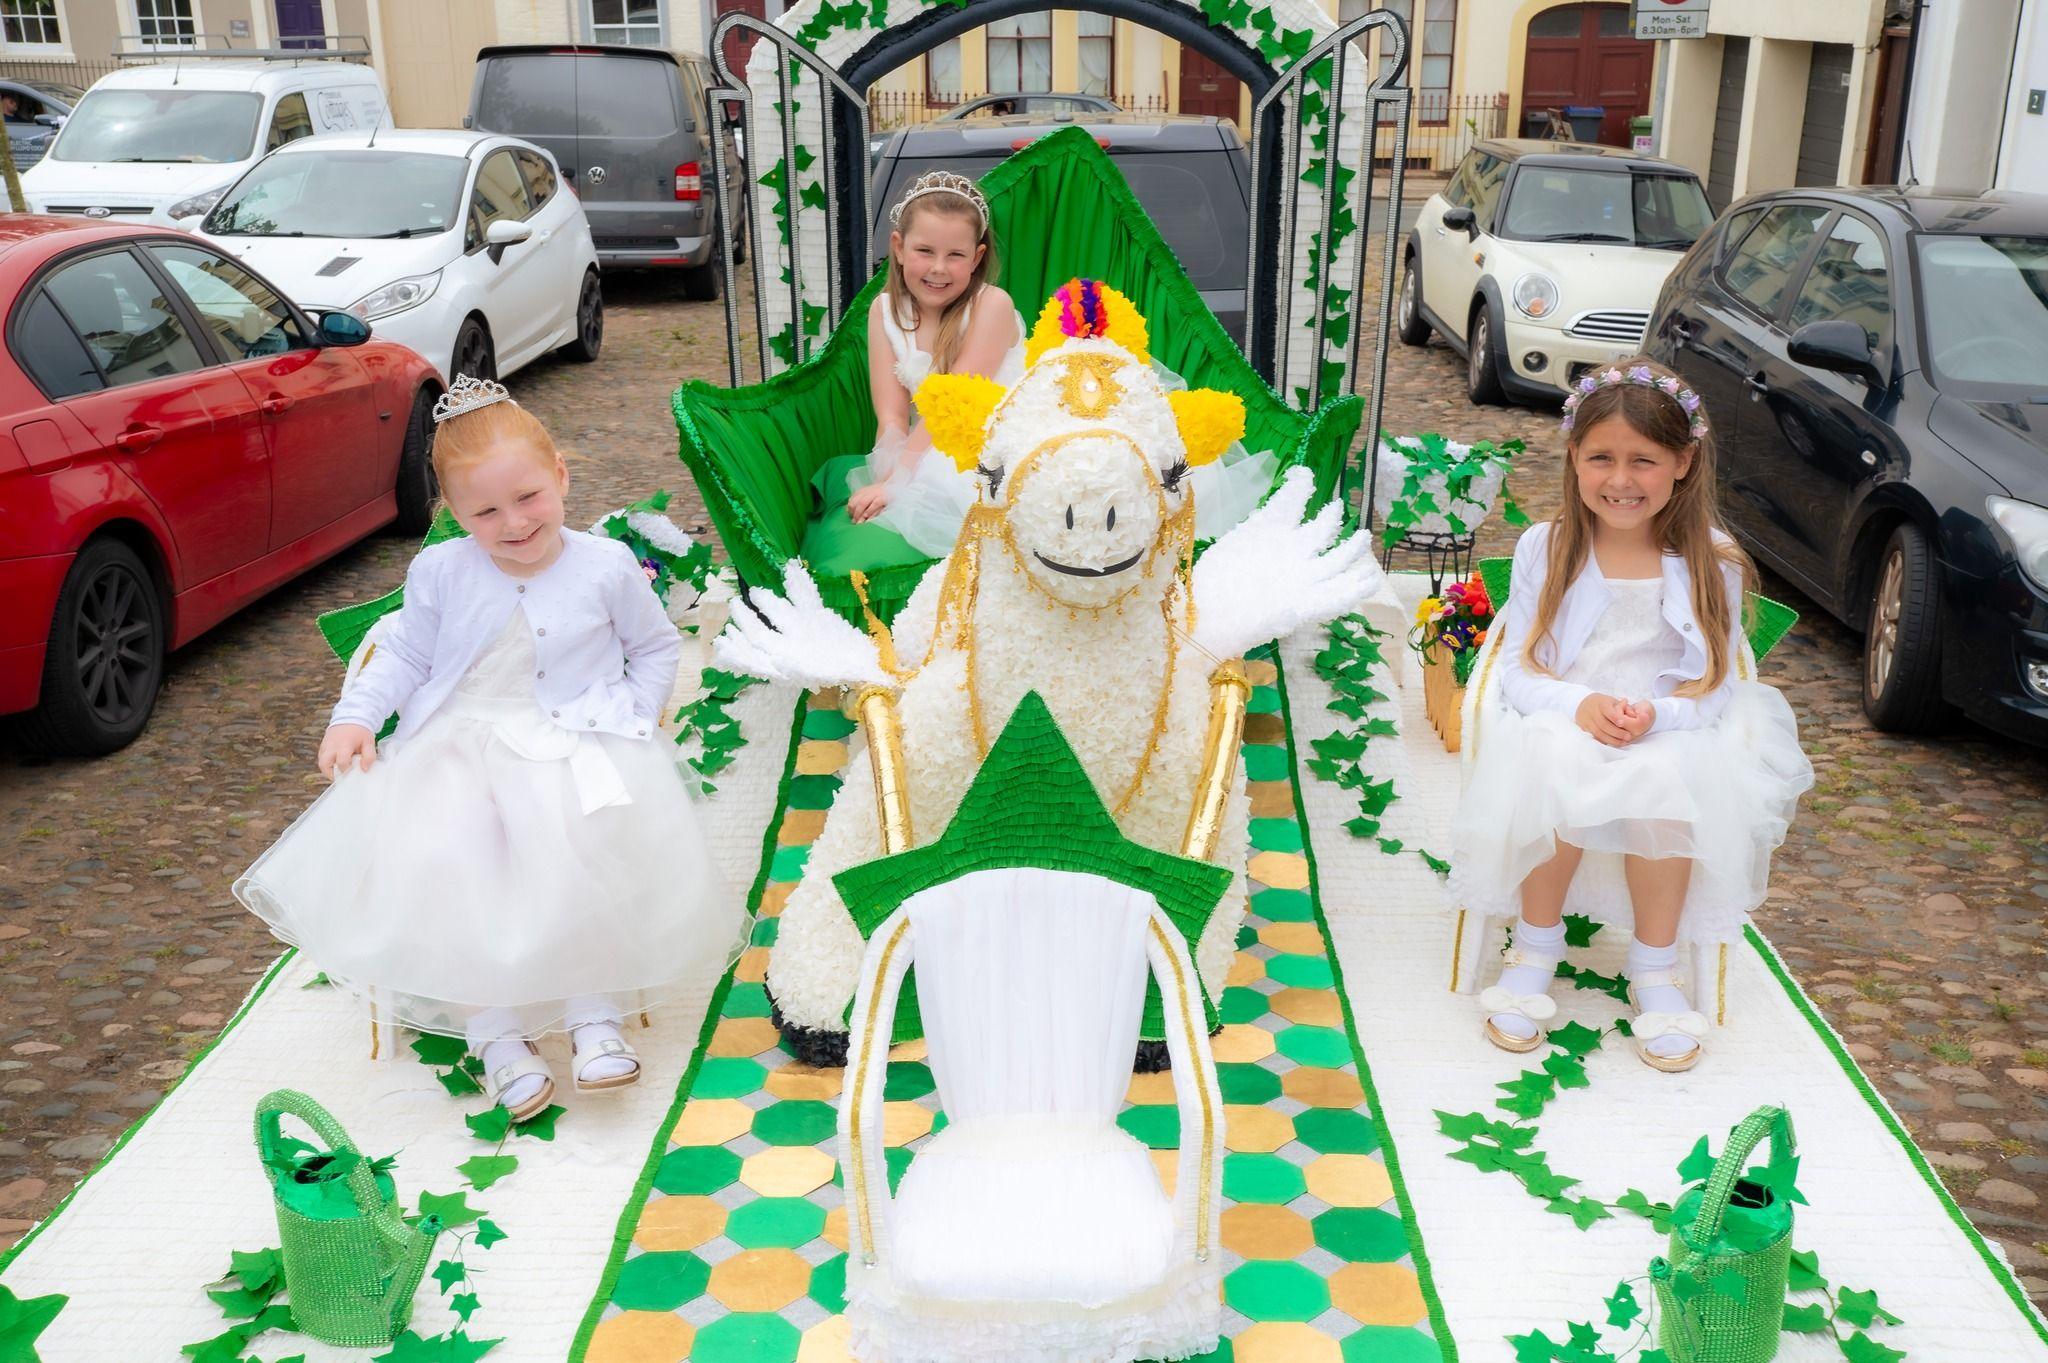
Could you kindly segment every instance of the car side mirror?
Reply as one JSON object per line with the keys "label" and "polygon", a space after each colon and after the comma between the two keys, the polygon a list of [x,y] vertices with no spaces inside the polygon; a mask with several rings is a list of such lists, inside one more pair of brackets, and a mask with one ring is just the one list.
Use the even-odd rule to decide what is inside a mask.
{"label": "car side mirror", "polygon": [[1806,324],[1794,332],[1787,344],[1787,355],[1791,361],[1809,368],[1852,375],[1875,387],[1882,387],[1886,381],[1876,364],[1865,329],[1858,323],[1845,320],[1824,320]]}
{"label": "car side mirror", "polygon": [[54,129],[61,128],[64,121],[64,115],[49,113],[35,115],[34,122],[42,126]]}
{"label": "car side mirror", "polygon": [[532,229],[530,222],[501,219],[490,224],[485,233],[485,242],[494,264],[501,260],[506,248],[530,240]]}
{"label": "car side mirror", "polygon": [[1442,217],[1442,224],[1448,228],[1467,231],[1469,237],[1476,239],[1478,229],[1475,212],[1472,208],[1463,206],[1447,208]]}
{"label": "car side mirror", "polygon": [[353,346],[362,344],[371,339],[371,329],[368,323],[346,311],[334,310],[319,314],[318,329],[323,343],[339,346]]}

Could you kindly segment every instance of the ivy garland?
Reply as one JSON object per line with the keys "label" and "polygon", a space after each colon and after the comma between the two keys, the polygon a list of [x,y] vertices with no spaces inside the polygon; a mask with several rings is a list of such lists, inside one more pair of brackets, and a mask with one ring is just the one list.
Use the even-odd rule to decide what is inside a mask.
{"label": "ivy garland", "polygon": [[[1582,1231],[1623,1211],[1646,1220],[1658,1236],[1670,1235],[1673,1208],[1632,1187],[1610,1201],[1581,1194],[1582,1181],[1551,1169],[1548,1155],[1536,1147],[1538,1117],[1562,1090],[1591,1087],[1584,1061],[1611,1035],[1629,1036],[1629,1020],[1617,1017],[1608,1027],[1594,1028],[1575,1021],[1548,1032],[1550,1052],[1538,1066],[1496,1086],[1505,1094],[1494,1105],[1510,1115],[1506,1121],[1480,1113],[1435,1112],[1441,1133],[1459,1145],[1448,1156],[1486,1172],[1507,1172],[1551,1212],[1566,1217]],[[1848,1363],[1897,1363],[1907,1356],[1868,1337],[1867,1331],[1875,1322],[1902,1323],[1879,1304],[1876,1292],[1834,1287],[1822,1275],[1816,1253],[1793,1250],[1788,1287],[1791,1293],[1821,1293],[1822,1301],[1785,1307],[1783,1327],[1788,1332],[1829,1335]],[[1553,1339],[1540,1330],[1509,1336],[1517,1363],[1616,1363],[1647,1336],[1649,1325],[1631,1283],[1625,1279],[1605,1301],[1607,1327],[1623,1330],[1643,1321],[1634,1338],[1610,1349],[1591,1321],[1567,1322],[1565,1339]],[[1796,1184],[1798,1157],[1773,1157],[1765,1164],[1748,1169],[1744,1177],[1792,1203],[1806,1203]],[[1561,962],[1556,974],[1578,988],[1626,1001],[1627,981]],[[1705,1181],[1716,1163],[1708,1137],[1702,1136],[1676,1168],[1682,1184]],[[1671,1281],[1681,1300],[1713,1290],[1737,1296],[1745,1289],[1735,1274],[1704,1282],[1682,1274]],[[1603,929],[1601,924],[1579,915],[1566,915],[1567,946],[1584,948]],[[1672,1363],[1664,1351],[1653,1348],[1642,1350],[1637,1363]]]}
{"label": "ivy garland", "polygon": [[1335,619],[1325,628],[1329,643],[1314,659],[1314,668],[1333,693],[1325,707],[1353,723],[1309,744],[1315,755],[1306,765],[1314,776],[1357,793],[1358,815],[1343,825],[1354,837],[1375,839],[1381,852],[1390,856],[1412,851],[1440,876],[1448,874],[1449,862],[1382,832],[1382,818],[1398,797],[1392,779],[1375,780],[1365,771],[1364,758],[1371,740],[1399,736],[1394,719],[1368,716],[1368,708],[1390,699],[1373,684],[1373,669],[1386,665],[1380,642],[1389,637],[1358,614]]}
{"label": "ivy garland", "polygon": [[708,667],[700,673],[705,695],[679,708],[675,719],[680,727],[675,741],[679,746],[695,739],[700,747],[697,754],[686,759],[699,778],[702,792],[708,796],[717,790],[709,779],[730,766],[747,740],[738,719],[731,714],[729,707],[745,689],[758,683],[759,679]]}

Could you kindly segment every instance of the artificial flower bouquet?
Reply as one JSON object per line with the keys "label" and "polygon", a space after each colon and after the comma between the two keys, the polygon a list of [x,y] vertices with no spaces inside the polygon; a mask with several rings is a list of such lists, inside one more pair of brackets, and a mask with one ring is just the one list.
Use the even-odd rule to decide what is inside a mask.
{"label": "artificial flower bouquet", "polygon": [[1374,469],[1375,501],[1385,508],[1382,533],[1384,546],[1392,547],[1406,538],[1471,536],[1499,503],[1505,523],[1519,527],[1529,522],[1508,487],[1508,477],[1524,446],[1520,440],[1460,444],[1433,432],[1400,439],[1382,431]]}
{"label": "artificial flower bouquet", "polygon": [[1439,596],[1426,597],[1419,603],[1409,643],[1424,660],[1424,695],[1427,715],[1451,753],[1460,749],[1463,691],[1496,614],[1480,573],[1474,571],[1466,580],[1451,583]]}

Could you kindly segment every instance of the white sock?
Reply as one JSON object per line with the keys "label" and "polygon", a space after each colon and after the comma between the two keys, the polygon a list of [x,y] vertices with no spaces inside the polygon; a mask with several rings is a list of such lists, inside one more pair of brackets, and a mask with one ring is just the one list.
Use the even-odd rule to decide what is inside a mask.
{"label": "white sock", "polygon": [[[1638,939],[1631,939],[1625,972],[1633,983],[1651,972],[1675,972],[1679,959],[1679,947],[1675,944],[1661,947],[1651,946]],[[1672,985],[1645,986],[1636,982],[1635,995],[1642,1012],[1658,1012],[1676,1015],[1692,1011],[1692,1005],[1682,990]],[[1695,1039],[1683,1033],[1669,1033],[1644,1043],[1652,1053],[1670,1057],[1681,1056],[1692,1050],[1697,1043]]]}
{"label": "white sock", "polygon": [[[631,1056],[600,1056],[593,1054],[590,1059],[578,1061],[578,1076],[587,1083],[631,1074],[637,1067],[637,1061]],[[624,1040],[619,1028],[615,1023],[600,1021],[578,1026],[571,1036],[578,1053],[593,1052],[607,1040]]]}
{"label": "white sock", "polygon": [[[1513,933],[1513,946],[1522,959],[1519,964],[1505,966],[1496,982],[1497,986],[1517,996],[1548,994],[1558,962],[1562,959],[1566,943],[1563,921],[1546,927],[1537,926],[1518,916]],[[1531,1020],[1514,1013],[1491,1014],[1490,1020],[1499,1031],[1514,1038],[1527,1039],[1536,1036],[1538,1028]]]}
{"label": "white sock", "polygon": [[[518,1060],[527,1054],[525,1040],[517,1037],[502,1037],[486,1044],[479,1053],[488,1074],[501,1066]],[[503,1090],[499,1096],[499,1104],[509,1110],[518,1108],[538,1094],[547,1081],[544,1075],[526,1075],[517,1079]]]}

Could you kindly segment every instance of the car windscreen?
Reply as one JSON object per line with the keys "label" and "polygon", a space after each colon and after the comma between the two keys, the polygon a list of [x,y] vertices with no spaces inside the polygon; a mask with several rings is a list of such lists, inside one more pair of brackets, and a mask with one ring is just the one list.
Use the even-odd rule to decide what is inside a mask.
{"label": "car windscreen", "polygon": [[[1244,289],[1247,210],[1239,180],[1230,163],[1230,152],[1219,150],[1111,156],[1153,222],[1197,288],[1206,292]],[[920,174],[945,169],[977,179],[999,162],[997,157],[928,157],[898,159],[890,169],[888,185],[877,202],[875,255],[885,254],[888,238],[888,210],[897,203]],[[1016,249],[1013,243],[999,242],[1000,247]]]}
{"label": "car windscreen", "polygon": [[102,89],[89,91],[72,112],[48,154],[52,160],[78,162],[163,162],[230,163],[247,159],[254,150],[257,123],[263,107],[262,97],[254,93],[172,89]]}
{"label": "car windscreen", "polygon": [[83,98],[84,92],[76,86],[40,81],[21,81],[20,84],[37,93],[68,106],[74,106]]}
{"label": "car windscreen", "polygon": [[1715,217],[1697,180],[1689,176],[1592,167],[1524,166],[1518,171],[1495,233],[1505,237],[1534,241],[1607,242],[1642,247],[1683,250],[1709,229]]}
{"label": "car windscreen", "polygon": [[2038,400],[2048,392],[2048,237],[1941,235],[1915,237],[1924,359],[1943,390],[1964,398]]}
{"label": "car windscreen", "polygon": [[463,157],[376,149],[278,153],[266,158],[234,185],[207,217],[202,230],[213,235],[369,238],[423,236],[449,230],[460,221],[459,207],[468,163]]}

